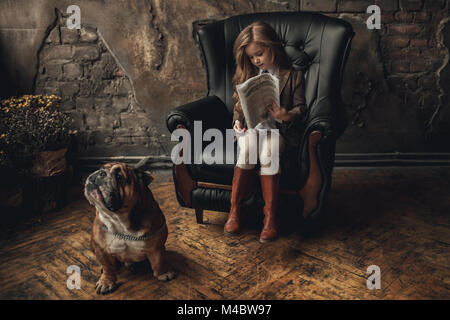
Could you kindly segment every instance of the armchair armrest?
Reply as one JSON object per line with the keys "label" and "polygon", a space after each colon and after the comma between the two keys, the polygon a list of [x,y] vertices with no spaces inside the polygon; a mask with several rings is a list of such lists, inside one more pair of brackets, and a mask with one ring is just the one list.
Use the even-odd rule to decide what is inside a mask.
{"label": "armchair armrest", "polygon": [[176,129],[178,125],[182,125],[192,133],[194,126],[194,121],[202,121],[202,127],[204,131],[210,128],[216,128],[223,131],[227,128],[230,128],[232,120],[231,116],[225,104],[216,96],[211,96],[174,108],[167,117],[166,124],[169,131],[172,132]]}
{"label": "armchair armrest", "polygon": [[334,138],[336,140],[341,136],[348,124],[348,117],[341,103],[340,99],[331,99],[329,96],[320,100],[313,105],[307,119],[307,127],[303,138],[302,145],[305,141],[304,140],[307,135],[316,130],[322,132],[322,139]]}
{"label": "armchair armrest", "polygon": [[[318,101],[313,105],[306,121],[306,128],[301,139],[301,142],[298,151],[298,159],[299,163],[308,163],[308,158],[310,157],[308,145],[310,137],[313,132],[320,133],[320,139],[316,142],[322,144],[322,152],[325,152],[324,147],[333,147],[334,148],[336,140],[341,136],[348,124],[348,120],[347,115],[340,102],[340,100],[334,99],[333,100],[328,97]],[[332,152],[334,156],[334,150]]]}
{"label": "armchair armrest", "polygon": [[303,209],[303,215],[306,220],[310,221],[320,218],[325,208],[328,191],[331,185],[332,173],[334,162],[336,141],[344,131],[348,123],[347,116],[338,99],[333,102],[328,97],[315,103],[308,116],[306,127],[298,151],[298,162],[301,169],[301,173],[303,177],[307,177],[304,185],[299,192],[304,204]]}

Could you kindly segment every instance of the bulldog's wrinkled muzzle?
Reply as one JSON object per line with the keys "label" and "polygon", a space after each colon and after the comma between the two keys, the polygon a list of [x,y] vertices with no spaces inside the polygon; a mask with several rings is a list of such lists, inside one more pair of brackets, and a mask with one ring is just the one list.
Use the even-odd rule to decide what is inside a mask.
{"label": "bulldog's wrinkled muzzle", "polygon": [[108,172],[104,169],[100,169],[89,175],[86,180],[85,187],[85,195],[88,200],[92,203],[98,202],[103,204],[108,210],[112,211],[116,211],[120,209],[122,205],[122,201],[120,195],[120,191],[118,187],[114,177]]}

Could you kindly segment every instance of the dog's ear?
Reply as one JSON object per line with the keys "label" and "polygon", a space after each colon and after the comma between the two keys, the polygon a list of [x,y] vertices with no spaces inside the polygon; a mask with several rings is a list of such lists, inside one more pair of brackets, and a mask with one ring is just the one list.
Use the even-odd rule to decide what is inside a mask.
{"label": "dog's ear", "polygon": [[138,169],[146,165],[146,164],[151,157],[149,156],[147,156],[140,160],[137,164],[133,165],[134,170],[135,169]]}
{"label": "dog's ear", "polygon": [[141,169],[135,169],[136,174],[139,180],[142,181],[143,185],[146,186],[150,185],[151,183],[154,179],[152,175],[149,171],[139,170]]}

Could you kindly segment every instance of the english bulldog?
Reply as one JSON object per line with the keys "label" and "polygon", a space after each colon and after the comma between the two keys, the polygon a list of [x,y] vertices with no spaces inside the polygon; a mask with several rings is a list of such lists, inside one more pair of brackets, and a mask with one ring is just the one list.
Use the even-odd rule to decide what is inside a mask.
{"label": "english bulldog", "polygon": [[127,265],[148,259],[150,263],[155,277],[159,280],[167,281],[175,278],[175,272],[169,271],[164,262],[165,244],[168,234],[165,218],[148,185],[154,180],[150,173],[139,168],[129,166],[124,163],[107,163],[100,169],[89,175],[86,180],[84,194],[91,205],[95,206],[96,212],[91,238],[91,245],[96,257],[102,266],[102,273],[95,287],[97,294],[104,294],[114,291],[116,287],[118,267],[121,263]]}

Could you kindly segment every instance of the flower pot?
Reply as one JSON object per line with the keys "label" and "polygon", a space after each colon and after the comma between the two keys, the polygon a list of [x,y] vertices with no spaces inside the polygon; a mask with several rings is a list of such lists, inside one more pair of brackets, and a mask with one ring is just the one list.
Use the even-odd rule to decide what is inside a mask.
{"label": "flower pot", "polygon": [[33,160],[31,171],[32,175],[26,185],[24,193],[25,206],[34,213],[41,213],[61,209],[66,202],[66,198],[68,186],[68,177],[66,160],[65,156],[67,148],[54,151],[47,151],[38,153]]}
{"label": "flower pot", "polygon": [[45,177],[32,177],[24,190],[24,201],[27,209],[34,213],[42,213],[61,209],[66,204],[67,192],[68,190],[67,175],[66,171],[56,175]]}
{"label": "flower pot", "polygon": [[67,147],[59,150],[53,151],[46,151],[38,153],[33,160],[31,171],[33,177],[48,177],[58,175],[62,173],[66,170],[66,160],[65,155],[67,151]]}

